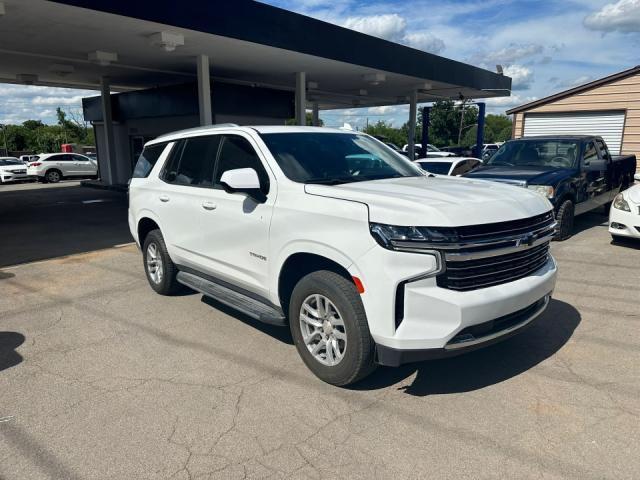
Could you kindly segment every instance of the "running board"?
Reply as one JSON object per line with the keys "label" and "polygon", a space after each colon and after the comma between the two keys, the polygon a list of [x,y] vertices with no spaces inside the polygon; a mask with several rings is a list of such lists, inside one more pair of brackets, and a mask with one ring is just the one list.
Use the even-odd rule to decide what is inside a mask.
{"label": "running board", "polygon": [[286,320],[281,310],[244,294],[222,285],[193,274],[182,271],[179,271],[177,275],[177,281],[186,286],[218,301],[250,317],[265,323],[281,326],[286,326]]}

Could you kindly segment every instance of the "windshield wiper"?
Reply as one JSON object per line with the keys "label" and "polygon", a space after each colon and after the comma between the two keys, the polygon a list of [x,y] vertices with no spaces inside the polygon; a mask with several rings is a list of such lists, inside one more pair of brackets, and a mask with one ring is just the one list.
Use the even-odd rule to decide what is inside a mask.
{"label": "windshield wiper", "polygon": [[337,185],[354,181],[351,177],[349,178],[319,178],[306,180],[304,183],[307,184],[332,185]]}

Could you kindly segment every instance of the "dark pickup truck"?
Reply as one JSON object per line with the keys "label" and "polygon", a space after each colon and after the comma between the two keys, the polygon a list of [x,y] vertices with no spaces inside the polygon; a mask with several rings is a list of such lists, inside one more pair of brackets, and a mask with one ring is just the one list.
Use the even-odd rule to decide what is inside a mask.
{"label": "dark pickup truck", "polygon": [[507,142],[482,166],[466,174],[466,177],[503,182],[534,190],[547,197],[554,206],[558,223],[557,240],[563,240],[571,236],[574,216],[603,206],[606,208],[618,193],[632,185],[636,167],[636,155],[611,156],[606,144],[602,138],[597,136],[548,136],[546,137],[527,137]]}

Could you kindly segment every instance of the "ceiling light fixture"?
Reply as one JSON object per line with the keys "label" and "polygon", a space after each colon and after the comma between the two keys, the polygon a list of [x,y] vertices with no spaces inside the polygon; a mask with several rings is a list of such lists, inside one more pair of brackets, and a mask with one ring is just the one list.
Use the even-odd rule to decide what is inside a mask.
{"label": "ceiling light fixture", "polygon": [[160,47],[167,52],[171,52],[175,50],[178,46],[184,46],[184,36],[180,34],[176,34],[166,31],[162,31],[153,34],[149,36],[149,38],[151,45]]}
{"label": "ceiling light fixture", "polygon": [[4,16],[6,12],[5,7],[5,6],[4,2],[0,2],[0,16]]}
{"label": "ceiling light fixture", "polygon": [[117,62],[118,58],[117,53],[96,50],[96,51],[88,53],[88,60],[101,66],[109,66],[112,62]]}

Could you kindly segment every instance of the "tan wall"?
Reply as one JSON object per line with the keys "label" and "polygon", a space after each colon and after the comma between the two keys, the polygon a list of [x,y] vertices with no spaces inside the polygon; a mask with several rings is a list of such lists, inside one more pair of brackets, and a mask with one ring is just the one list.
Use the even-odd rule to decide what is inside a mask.
{"label": "tan wall", "polygon": [[524,113],[559,112],[612,110],[627,110],[622,145],[622,154],[635,154],[640,160],[640,73],[635,75],[570,96],[557,100],[527,111],[514,114],[514,134],[516,139],[523,135],[523,121]]}

